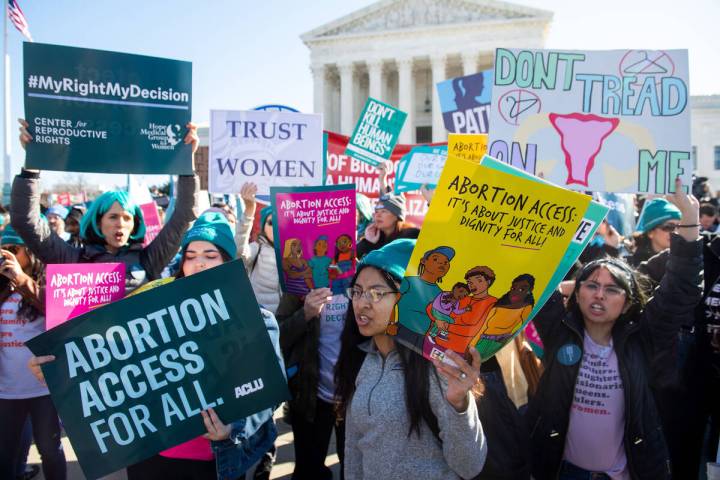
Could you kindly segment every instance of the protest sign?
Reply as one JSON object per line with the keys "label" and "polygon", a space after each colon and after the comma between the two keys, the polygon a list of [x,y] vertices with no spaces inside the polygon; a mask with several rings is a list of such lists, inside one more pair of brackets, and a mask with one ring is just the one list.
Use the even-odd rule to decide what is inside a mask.
{"label": "protest sign", "polygon": [[497,49],[490,124],[490,142],[489,155],[567,188],[611,192],[667,193],[674,190],[674,179],[679,175],[687,192],[691,184],[692,164],[690,152],[690,122],[688,102],[688,62],[686,50],[651,51],[646,50],[573,51]]}
{"label": "protest sign", "polygon": [[347,145],[346,153],[372,166],[378,166],[382,162],[389,159],[397,142],[407,116],[405,112],[372,98],[368,99]]}
{"label": "protest sign", "polygon": [[484,158],[488,150],[488,134],[464,134],[450,133],[448,136],[448,154],[471,161],[478,163]]}
{"label": "protest sign", "polygon": [[441,174],[447,155],[447,146],[419,146],[413,148],[410,152],[401,158],[398,168],[398,177],[395,183],[395,193],[407,191],[417,190],[424,185],[429,188],[434,188]]}
{"label": "protest sign", "polygon": [[441,82],[436,85],[445,127],[448,132],[476,134],[487,133],[490,113],[491,91],[493,80],[493,70],[487,70],[482,72],[462,77],[458,77]]}
{"label": "protest sign", "polygon": [[623,194],[599,192],[594,195],[600,203],[610,208],[607,217],[608,224],[612,225],[618,232],[622,236],[630,236],[635,230],[635,199],[633,194]]}
{"label": "protest sign", "polygon": [[323,140],[322,119],[320,115],[298,113],[286,111],[244,111],[212,110],[210,126],[209,169],[209,190],[213,193],[239,193],[243,183],[252,182],[258,185],[258,195],[268,195],[271,186],[295,186],[322,185],[324,176],[323,163]]}
{"label": "protest sign", "polygon": [[124,297],[125,293],[125,263],[84,263],[82,264],[48,264],[46,268],[46,324],[49,329],[100,306],[116,301]]}
{"label": "protest sign", "polygon": [[336,185],[319,187],[272,187],[271,192],[271,202],[273,208],[275,249],[279,276],[283,291],[300,296],[306,295],[311,289],[329,287],[336,294],[344,293],[355,273],[356,259],[356,202],[354,185]]}
{"label": "protest sign", "polygon": [[462,354],[469,348],[477,348],[484,360],[491,357],[527,324],[536,303],[535,296],[544,292],[573,239],[590,202],[587,196],[455,157],[449,156],[400,289],[401,297],[398,303],[397,340],[429,358],[444,358],[444,351],[449,348]]}
{"label": "protest sign", "polygon": [[192,66],[189,62],[89,49],[27,42],[23,44],[25,114],[33,140],[26,146],[26,167],[37,169],[103,173],[192,174],[191,147],[183,142],[190,121],[192,92]]}
{"label": "protest sign", "polygon": [[85,475],[96,478],[149,457],[161,451],[206,433],[200,411],[213,407],[221,420],[227,424],[280,403],[288,397],[285,380],[242,262],[233,261],[88,312],[26,342],[34,355],[54,355],[57,359],[42,367],[54,403]]}
{"label": "protest sign", "polygon": [[[378,169],[347,155],[345,149],[349,137],[332,132],[327,132],[326,161],[326,185],[345,184],[355,184],[357,192],[366,196],[375,202],[379,196]],[[407,214],[406,221],[417,226],[421,226],[427,209],[427,202],[418,191],[405,193]],[[388,185],[392,190],[396,177],[399,160],[417,145],[397,144],[388,163],[392,167],[388,169]]]}
{"label": "protest sign", "polygon": [[146,228],[146,232],[143,241],[143,246],[147,246],[151,242],[152,242],[159,233],[163,226],[158,212],[158,208],[145,182],[141,182],[135,177],[131,175],[128,187],[128,192],[130,197],[133,202],[140,207],[143,215],[143,220]]}

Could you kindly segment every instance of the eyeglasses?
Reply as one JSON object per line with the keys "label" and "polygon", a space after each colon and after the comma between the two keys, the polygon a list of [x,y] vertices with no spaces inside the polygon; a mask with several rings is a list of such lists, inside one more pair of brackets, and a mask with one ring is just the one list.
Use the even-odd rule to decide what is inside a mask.
{"label": "eyeglasses", "polygon": [[396,291],[388,291],[380,290],[375,288],[371,288],[364,292],[361,288],[356,287],[346,288],[346,296],[354,301],[358,301],[360,298],[365,297],[369,301],[373,303],[378,303],[387,295],[389,294],[400,293]]}
{"label": "eyeglasses", "polygon": [[615,285],[602,285],[596,282],[587,280],[582,282],[581,281],[581,286],[585,289],[590,293],[595,294],[602,291],[607,298],[618,298],[626,294],[626,291],[622,288]]}
{"label": "eyeglasses", "polygon": [[667,224],[657,227],[658,228],[663,231],[666,232],[670,233],[674,232],[679,228],[679,224],[671,223],[673,224]]}

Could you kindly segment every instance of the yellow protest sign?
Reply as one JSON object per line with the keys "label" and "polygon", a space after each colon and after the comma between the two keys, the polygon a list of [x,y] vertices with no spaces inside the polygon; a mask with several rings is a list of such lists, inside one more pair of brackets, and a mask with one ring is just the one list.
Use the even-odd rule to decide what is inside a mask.
{"label": "yellow protest sign", "polygon": [[450,155],[447,160],[400,289],[401,296],[397,309],[398,322],[396,340],[429,357],[443,358],[446,348],[463,354],[470,348],[477,348],[484,360],[491,357],[529,322],[535,301],[546,288],[565,253],[590,202],[589,196],[493,169]]}
{"label": "yellow protest sign", "polygon": [[449,133],[448,138],[448,156],[454,156],[478,163],[487,154],[488,148],[488,134],[463,134]]}

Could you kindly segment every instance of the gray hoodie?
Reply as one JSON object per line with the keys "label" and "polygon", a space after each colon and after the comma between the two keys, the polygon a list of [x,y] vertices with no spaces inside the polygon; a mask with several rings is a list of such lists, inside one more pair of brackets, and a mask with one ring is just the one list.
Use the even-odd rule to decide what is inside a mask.
{"label": "gray hoodie", "polygon": [[404,373],[399,354],[394,350],[384,360],[371,340],[359,347],[368,352],[357,377],[355,393],[348,408],[346,423],[345,464],[345,476],[346,480],[365,479],[390,479],[407,480],[415,478],[430,479],[472,478],[481,472],[488,451],[474,399],[470,398],[468,409],[462,413],[457,413],[445,398],[446,383],[438,380],[434,374],[430,375],[429,396],[430,405],[438,420],[440,443],[425,422],[421,422],[420,437],[414,432],[408,437],[410,421],[405,404]]}

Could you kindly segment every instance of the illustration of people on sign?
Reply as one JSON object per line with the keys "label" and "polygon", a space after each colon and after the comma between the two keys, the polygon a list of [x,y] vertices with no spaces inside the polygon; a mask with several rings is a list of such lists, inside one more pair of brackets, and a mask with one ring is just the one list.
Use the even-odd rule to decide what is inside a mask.
{"label": "illustration of people on sign", "polygon": [[418,352],[423,352],[423,347],[428,330],[431,326],[431,321],[427,314],[426,310],[443,291],[438,285],[450,269],[450,263],[455,255],[454,249],[447,246],[439,246],[426,252],[421,259],[418,268],[418,276],[410,276],[404,278],[399,289],[401,296],[396,307],[397,311],[395,322],[388,327],[388,333],[392,335],[396,334],[399,341]]}
{"label": "illustration of people on sign", "polygon": [[332,283],[332,290],[334,294],[340,294],[346,291],[350,284],[355,271],[356,263],[356,259],[353,248],[353,238],[347,234],[342,234],[336,239],[335,246],[335,255],[330,268],[335,271],[331,273]]}
{"label": "illustration of people on sign", "polygon": [[532,294],[535,278],[529,274],[522,274],[514,279],[510,290],[500,298],[487,315],[487,319],[470,343],[469,348],[476,347],[484,360],[495,353],[522,327],[532,311],[534,304],[534,298]]}
{"label": "illustration of people on sign", "polygon": [[444,320],[434,314],[430,304],[427,308],[426,312],[431,321],[447,329],[446,339],[439,335],[433,338],[429,335],[426,336],[423,351],[426,357],[442,356],[442,351],[449,349],[462,354],[465,352],[472,340],[483,326],[488,313],[497,301],[497,298],[489,294],[489,290],[495,280],[495,273],[489,266],[474,266],[466,272],[465,277],[470,294],[458,301],[457,309],[462,313],[451,313],[454,323],[443,324]]}
{"label": "illustration of people on sign", "polygon": [[327,255],[328,251],[328,237],[325,235],[320,235],[315,241],[313,245],[313,250],[314,256],[309,259],[308,263],[312,271],[312,278],[315,288],[327,288],[330,284],[329,268],[333,260]]}
{"label": "illustration of people on sign", "polygon": [[303,257],[303,253],[301,241],[297,238],[290,238],[285,241],[283,252],[282,268],[286,276],[285,280],[286,292],[300,296],[305,296],[313,287],[313,272],[307,260]]}
{"label": "illustration of people on sign", "polygon": [[448,332],[447,328],[449,324],[454,324],[453,314],[458,315],[470,310],[467,308],[460,308],[459,304],[461,300],[469,295],[470,291],[468,285],[462,282],[457,282],[450,291],[440,293],[435,299],[431,305],[432,317],[438,320],[432,322],[428,335],[434,340],[439,334],[441,339],[447,340]]}

